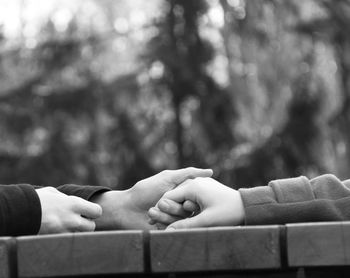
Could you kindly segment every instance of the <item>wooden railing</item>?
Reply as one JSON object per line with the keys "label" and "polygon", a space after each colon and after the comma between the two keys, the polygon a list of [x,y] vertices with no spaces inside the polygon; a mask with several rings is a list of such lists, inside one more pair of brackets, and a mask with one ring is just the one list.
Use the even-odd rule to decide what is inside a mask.
{"label": "wooden railing", "polygon": [[46,236],[6,237],[0,238],[0,277],[10,278],[19,277],[71,277],[96,276],[100,277],[141,276],[190,277],[301,277],[350,277],[350,250],[350,222],[331,222],[327,223],[292,224],[283,226],[255,226],[182,230],[170,232],[158,231],[123,231],[63,234]]}

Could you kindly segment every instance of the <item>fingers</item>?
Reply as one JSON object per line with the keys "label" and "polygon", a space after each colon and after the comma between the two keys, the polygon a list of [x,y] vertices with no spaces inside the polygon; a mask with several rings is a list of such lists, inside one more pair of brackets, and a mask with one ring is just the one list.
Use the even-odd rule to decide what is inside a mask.
{"label": "fingers", "polygon": [[[180,204],[168,199],[163,199],[158,202],[157,207],[153,207],[148,211],[148,215],[150,218],[149,224],[155,224],[155,223],[163,225],[168,225],[181,219],[189,217],[194,213],[199,211],[199,206],[191,201],[185,201],[184,204]],[[183,209],[185,204],[186,209],[187,210]]]}
{"label": "fingers", "polygon": [[79,222],[78,220],[77,226],[73,227],[73,231],[72,232],[91,232],[95,230],[96,226],[95,222],[93,220],[82,217],[80,217]]}
{"label": "fingers", "polygon": [[166,225],[168,225],[174,222],[179,220],[179,217],[168,214],[161,211],[158,208],[154,207],[150,209],[149,208],[148,214],[152,221],[152,223],[158,223]]}
{"label": "fingers", "polygon": [[175,202],[169,199],[162,199],[158,202],[157,206],[159,209],[161,211],[165,213],[173,215],[178,217],[185,218],[191,215],[192,211],[186,210],[184,209],[182,204]]}
{"label": "fingers", "polygon": [[182,206],[184,210],[192,213],[193,212],[198,212],[200,209],[199,205],[196,203],[190,200],[186,200],[182,205]]}
{"label": "fingers", "polygon": [[72,196],[68,196],[72,199],[74,199],[74,210],[81,215],[89,219],[95,219],[101,216],[102,216],[102,209],[100,205],[90,202],[78,197]]}
{"label": "fingers", "polygon": [[165,193],[164,194],[162,198],[158,203],[165,199],[173,201],[177,203],[183,203],[186,201],[192,201],[196,204],[196,194],[192,191],[196,189],[192,186],[189,185],[191,185],[189,180],[187,180],[179,186]]}
{"label": "fingers", "polygon": [[189,168],[177,169],[179,170],[168,171],[170,180],[176,184],[180,184],[184,182],[185,180],[189,179],[193,179],[197,177],[211,177],[213,174],[213,170],[209,169],[202,169],[191,167],[187,167]]}

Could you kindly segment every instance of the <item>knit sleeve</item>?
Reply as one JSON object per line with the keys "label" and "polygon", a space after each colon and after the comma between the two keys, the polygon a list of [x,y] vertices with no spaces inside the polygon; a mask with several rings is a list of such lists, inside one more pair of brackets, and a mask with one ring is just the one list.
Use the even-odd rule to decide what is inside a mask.
{"label": "knit sleeve", "polygon": [[310,180],[304,177],[271,181],[267,186],[258,187],[247,189],[240,189],[239,191],[242,197],[246,215],[245,222],[248,225],[261,224],[279,224],[301,222],[326,221],[337,221],[350,220],[350,181],[341,181],[333,175],[327,174]]}

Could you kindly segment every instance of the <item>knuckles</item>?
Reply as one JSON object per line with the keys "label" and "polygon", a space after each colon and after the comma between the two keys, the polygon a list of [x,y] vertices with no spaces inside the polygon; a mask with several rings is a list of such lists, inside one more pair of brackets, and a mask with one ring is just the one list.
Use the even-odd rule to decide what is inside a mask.
{"label": "knuckles", "polygon": [[171,170],[164,170],[160,172],[159,175],[164,178],[168,177],[171,173]]}

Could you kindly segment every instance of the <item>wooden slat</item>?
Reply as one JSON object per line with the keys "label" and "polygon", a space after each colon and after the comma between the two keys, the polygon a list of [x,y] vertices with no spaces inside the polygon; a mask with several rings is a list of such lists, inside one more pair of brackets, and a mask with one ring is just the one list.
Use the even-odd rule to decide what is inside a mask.
{"label": "wooden slat", "polygon": [[298,266],[331,266],[350,265],[350,222],[330,222],[328,223],[291,224],[287,225],[288,265],[293,267]]}
{"label": "wooden slat", "polygon": [[46,236],[19,237],[17,241],[18,277],[44,277],[67,276],[74,276],[94,274],[142,273],[144,270],[143,238],[142,231],[106,232],[84,233],[76,233]]}
{"label": "wooden slat", "polygon": [[[153,274],[153,276],[144,276],[148,278],[152,277],[161,278],[308,278],[310,277],[300,276],[297,269],[292,270],[288,271],[266,270],[256,270],[258,271],[250,270],[246,270],[242,271],[238,270],[229,271],[229,272],[225,271],[197,272],[175,273],[161,273]],[[327,278],[334,278],[336,277],[330,276]],[[123,278],[131,278],[127,276]],[[343,276],[342,278],[347,277],[349,276]]]}
{"label": "wooden slat", "polygon": [[240,227],[181,230],[169,232],[159,231],[151,231],[150,237],[151,268],[152,272],[172,272],[205,271],[237,270],[252,269],[274,269],[281,268],[279,234],[279,226],[260,226],[258,227]]}
{"label": "wooden slat", "polygon": [[0,278],[11,278],[16,276],[16,266],[15,247],[16,242],[15,238],[7,237],[0,237]]}

